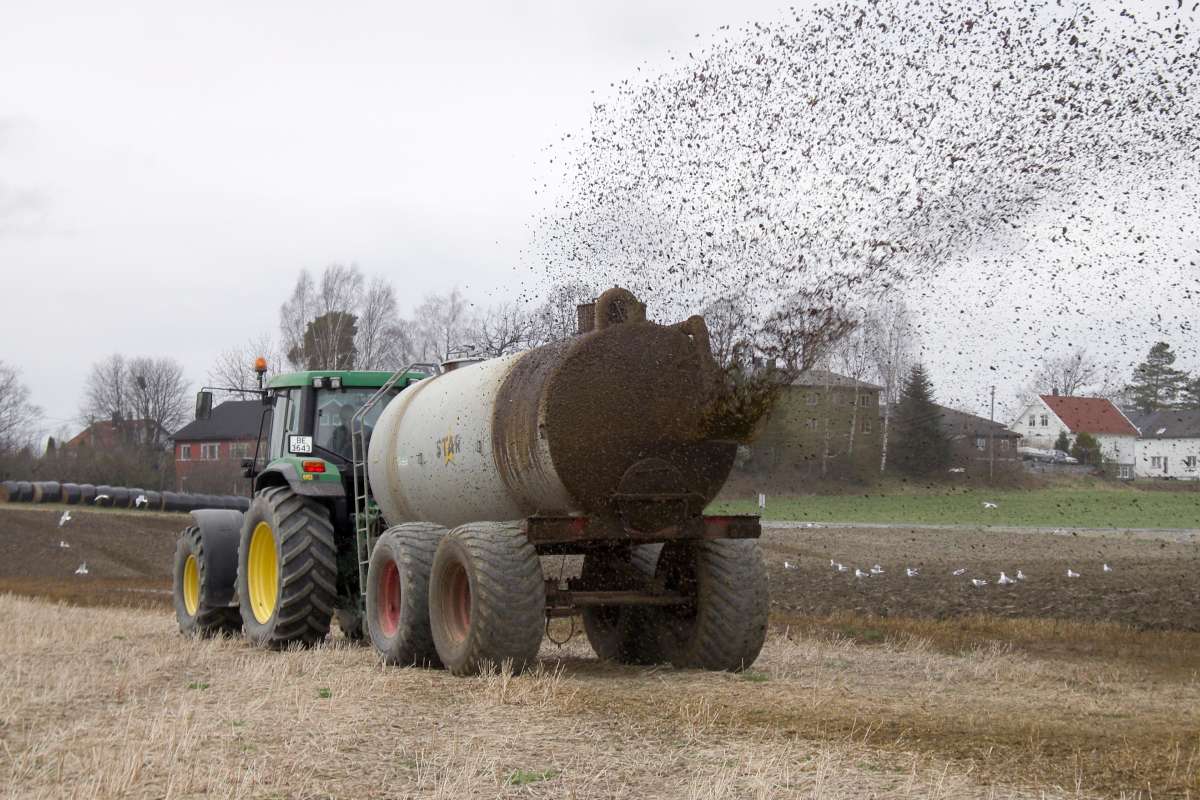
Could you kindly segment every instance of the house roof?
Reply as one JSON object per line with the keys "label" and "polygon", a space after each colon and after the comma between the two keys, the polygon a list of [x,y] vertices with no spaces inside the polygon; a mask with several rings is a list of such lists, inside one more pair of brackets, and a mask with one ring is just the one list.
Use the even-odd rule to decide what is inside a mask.
{"label": "house roof", "polygon": [[[151,420],[125,420],[121,421],[99,420],[92,423],[66,442],[65,446],[71,448],[82,446],[96,446],[113,447],[120,439],[132,437],[141,440],[145,440],[157,425]],[[167,438],[167,431],[160,429],[163,439]]]}
{"label": "house roof", "polygon": [[1021,435],[1009,429],[1001,423],[992,421],[982,417],[955,409],[938,405],[941,412],[940,424],[944,431],[950,435],[986,436],[991,435],[998,438],[1020,438]]}
{"label": "house roof", "polygon": [[1141,420],[1140,428],[1142,438],[1153,439],[1200,438],[1200,410],[1164,409],[1148,415]]}
{"label": "house roof", "polygon": [[828,370],[816,369],[810,369],[800,373],[791,385],[802,387],[818,387],[855,388],[880,391],[881,387],[846,376],[841,375]]}
{"label": "house roof", "polygon": [[264,406],[260,400],[239,400],[237,401],[226,401],[214,407],[209,418],[196,420],[183,427],[174,436],[175,441],[218,441],[252,439],[258,435]]}
{"label": "house roof", "polygon": [[1065,423],[1072,433],[1086,432],[1092,434],[1104,434],[1138,436],[1138,430],[1111,401],[1103,398],[1097,398],[1051,395],[1040,395],[1040,399]]}

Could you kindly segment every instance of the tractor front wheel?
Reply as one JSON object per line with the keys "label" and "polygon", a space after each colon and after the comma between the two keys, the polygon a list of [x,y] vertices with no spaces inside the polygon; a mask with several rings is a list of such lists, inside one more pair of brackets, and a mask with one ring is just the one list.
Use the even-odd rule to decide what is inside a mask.
{"label": "tractor front wheel", "polygon": [[328,633],[337,597],[337,572],[334,530],[326,509],[315,501],[297,494],[287,487],[274,487],[258,492],[245,516],[240,540],[237,583],[241,615],[247,638],[261,646],[280,648],[293,643],[310,644],[323,640]]}
{"label": "tractor front wheel", "polygon": [[[213,594],[220,594],[221,571],[232,572],[222,553],[210,553],[205,550],[204,541],[198,527],[190,526],[180,533],[173,566],[173,600],[180,631],[187,636],[205,637],[238,634],[243,624],[237,609],[222,602],[214,602]],[[228,596],[229,584],[225,582],[224,587]],[[225,574],[226,581],[233,576]],[[231,562],[232,553],[227,553]]]}

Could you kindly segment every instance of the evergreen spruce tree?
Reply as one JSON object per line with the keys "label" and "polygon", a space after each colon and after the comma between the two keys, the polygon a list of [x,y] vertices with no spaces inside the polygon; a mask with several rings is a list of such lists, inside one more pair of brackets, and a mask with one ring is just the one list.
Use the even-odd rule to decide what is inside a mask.
{"label": "evergreen spruce tree", "polygon": [[1135,369],[1134,378],[1127,388],[1132,401],[1141,411],[1148,413],[1171,406],[1183,389],[1188,377],[1186,373],[1171,366],[1177,359],[1167,342],[1159,342],[1150,349],[1146,360]]}
{"label": "evergreen spruce tree", "polygon": [[1200,410],[1200,375],[1189,380],[1183,387],[1179,396],[1179,407],[1191,410]]}
{"label": "evergreen spruce tree", "polygon": [[919,364],[912,368],[902,392],[896,409],[894,421],[896,433],[894,462],[901,471],[913,476],[927,476],[945,472],[951,462],[951,443],[941,424],[941,409],[934,403],[931,383],[923,366]]}
{"label": "evergreen spruce tree", "polygon": [[1054,448],[1065,453],[1069,452],[1071,448],[1071,443],[1069,438],[1067,432],[1064,430],[1059,433],[1055,443]]}

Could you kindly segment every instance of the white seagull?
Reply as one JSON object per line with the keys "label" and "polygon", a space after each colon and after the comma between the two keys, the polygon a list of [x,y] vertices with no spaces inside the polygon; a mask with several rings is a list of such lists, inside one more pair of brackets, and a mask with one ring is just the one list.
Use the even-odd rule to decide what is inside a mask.
{"label": "white seagull", "polygon": [[884,573],[883,568],[878,564],[874,564],[870,569],[870,573],[873,575],[879,575]]}
{"label": "white seagull", "polygon": [[1102,568],[1103,572],[1108,573],[1113,572],[1113,570],[1111,566],[1106,563],[1105,562],[1102,566]]}
{"label": "white seagull", "polygon": [[1066,574],[1067,578],[1076,578],[1080,577],[1080,574],[1068,568]]}
{"label": "white seagull", "polygon": [[59,547],[62,549],[69,549],[70,545],[66,542],[64,540],[60,540]]}
{"label": "white seagull", "polygon": [[908,567],[906,570],[906,575],[911,578],[919,576],[919,569],[915,568]]}
{"label": "white seagull", "polygon": [[60,517],[58,524],[59,527],[62,527],[68,522],[72,519],[71,515],[69,510],[65,510]]}
{"label": "white seagull", "polygon": [[837,571],[842,572],[848,572],[848,567],[840,563],[837,563],[836,566]]}
{"label": "white seagull", "polygon": [[966,573],[966,568],[960,568],[953,571],[952,575],[956,576],[960,576]]}
{"label": "white seagull", "polygon": [[93,503],[96,504],[103,500],[111,500],[110,496],[106,494],[99,494],[93,499]]}
{"label": "white seagull", "polygon": [[1022,581],[1026,579],[1025,575],[1020,568],[1018,569],[1016,575],[1016,579]]}
{"label": "white seagull", "polygon": [[1009,585],[1017,582],[1013,579],[1008,577],[1005,572],[1001,571],[997,583],[1001,585]]}
{"label": "white seagull", "polygon": [[85,561],[75,571],[75,575],[88,575],[88,569]]}
{"label": "white seagull", "polygon": [[140,508],[145,505],[149,505],[149,501],[144,494],[139,494],[135,501],[135,507]]}
{"label": "white seagull", "polygon": [[855,577],[859,579],[868,577],[868,573],[863,572],[861,569],[855,568]]}
{"label": "white seagull", "polygon": [[988,501],[984,501],[982,504],[983,508],[988,509],[994,509],[998,507],[995,502]]}
{"label": "white seagull", "polygon": [[793,570],[798,569],[798,565],[786,560],[784,562],[784,568],[787,570]]}
{"label": "white seagull", "polygon": [[972,585],[976,587],[976,588],[980,588],[987,585],[988,581],[983,579],[973,578],[971,581]]}

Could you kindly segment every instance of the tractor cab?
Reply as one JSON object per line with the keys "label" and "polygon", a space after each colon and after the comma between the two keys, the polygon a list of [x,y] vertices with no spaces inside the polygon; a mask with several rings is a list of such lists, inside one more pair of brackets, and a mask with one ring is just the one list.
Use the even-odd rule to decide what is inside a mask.
{"label": "tractor cab", "polygon": [[[366,442],[388,400],[408,386],[428,376],[426,372],[410,369],[393,381],[394,373],[381,371],[313,370],[276,375],[268,380],[263,388],[252,392],[261,396],[264,407],[254,457],[242,461],[246,476],[253,479],[256,491],[269,485],[289,485],[304,494],[331,496],[345,494],[354,456],[352,437],[354,416],[386,386],[387,397],[376,398],[359,422]],[[197,417],[205,417],[211,412],[212,392],[205,390],[197,397]]]}

